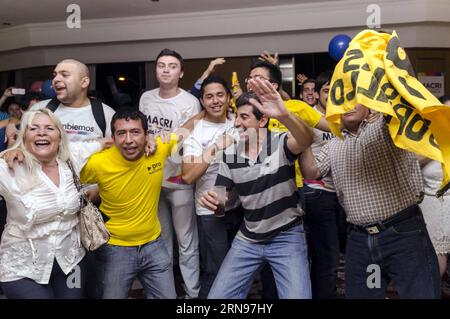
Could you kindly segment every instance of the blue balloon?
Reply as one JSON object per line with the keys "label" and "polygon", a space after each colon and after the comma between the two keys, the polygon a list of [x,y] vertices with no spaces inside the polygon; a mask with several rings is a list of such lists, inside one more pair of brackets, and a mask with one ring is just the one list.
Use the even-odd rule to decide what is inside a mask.
{"label": "blue balloon", "polygon": [[329,54],[335,61],[339,61],[343,56],[351,41],[351,39],[349,36],[342,34],[338,34],[331,39],[329,43],[328,50]]}
{"label": "blue balloon", "polygon": [[54,98],[56,97],[56,93],[52,85],[52,80],[48,79],[42,82],[42,94],[47,98]]}

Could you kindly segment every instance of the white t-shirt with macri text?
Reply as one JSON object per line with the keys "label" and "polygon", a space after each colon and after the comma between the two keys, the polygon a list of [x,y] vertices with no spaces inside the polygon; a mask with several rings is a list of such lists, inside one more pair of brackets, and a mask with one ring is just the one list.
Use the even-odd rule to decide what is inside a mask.
{"label": "white t-shirt with macri text", "polygon": [[[201,108],[199,100],[191,94],[180,88],[179,94],[171,98],[165,99],[160,97],[158,88],[151,90],[143,93],[140,99],[139,106],[139,110],[144,113],[148,121],[150,134],[158,135],[162,132],[170,133],[175,131],[191,118],[200,112]],[[164,177],[163,186],[172,189],[185,189],[192,188],[192,185],[184,184],[181,177],[181,156],[173,154],[165,163],[164,172]]]}
{"label": "white t-shirt with macri text", "polygon": [[[184,156],[201,156],[205,150],[215,143],[214,142],[227,131],[233,127],[233,120],[227,119],[225,123],[214,123],[203,120],[199,121],[195,128],[184,143]],[[199,204],[199,200],[202,194],[212,188],[215,184],[219,167],[218,162],[213,161],[209,166],[205,173],[196,181],[195,202],[197,215],[209,215],[213,214],[213,211],[206,209]]]}
{"label": "white t-shirt with macri text", "polygon": [[[100,128],[96,122],[92,112],[92,108],[90,104],[82,107],[68,107],[60,104],[54,114],[61,122],[67,134],[68,140],[72,142],[94,140],[94,139],[103,138],[103,134]],[[111,137],[111,120],[115,112],[112,108],[107,105],[102,103],[106,124],[105,137]],[[31,110],[34,110],[47,107],[50,100],[45,100],[40,102],[39,102],[32,106]]]}

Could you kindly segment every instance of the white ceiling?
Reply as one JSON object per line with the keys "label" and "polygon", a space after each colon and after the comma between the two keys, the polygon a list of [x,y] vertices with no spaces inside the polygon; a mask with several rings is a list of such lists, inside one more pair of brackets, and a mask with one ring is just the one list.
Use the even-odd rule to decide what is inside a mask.
{"label": "white ceiling", "polygon": [[[67,6],[72,3],[79,4],[81,11],[81,19],[97,19],[121,17],[142,16],[164,14],[219,10],[277,6],[297,4],[314,3],[314,0],[160,0],[157,2],[150,0],[0,0],[0,28],[5,27],[33,23],[39,23],[57,21],[65,21],[69,14],[66,11]],[[335,0],[324,0],[327,1],[337,1]]]}

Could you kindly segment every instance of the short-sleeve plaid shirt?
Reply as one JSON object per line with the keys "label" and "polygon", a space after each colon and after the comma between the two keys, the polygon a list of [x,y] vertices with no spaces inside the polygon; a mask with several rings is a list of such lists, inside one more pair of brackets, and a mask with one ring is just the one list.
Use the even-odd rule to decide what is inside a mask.
{"label": "short-sleeve plaid shirt", "polygon": [[369,124],[365,122],[361,124],[360,133],[356,136],[344,131],[344,141],[337,138],[332,139],[328,144],[324,146],[316,158],[316,163],[323,177],[331,171],[339,201],[347,213],[347,222],[358,225],[366,225],[379,222],[416,203],[421,202],[423,195],[423,182],[419,164],[414,154],[396,147],[391,138],[384,118],[380,117],[375,123]]}

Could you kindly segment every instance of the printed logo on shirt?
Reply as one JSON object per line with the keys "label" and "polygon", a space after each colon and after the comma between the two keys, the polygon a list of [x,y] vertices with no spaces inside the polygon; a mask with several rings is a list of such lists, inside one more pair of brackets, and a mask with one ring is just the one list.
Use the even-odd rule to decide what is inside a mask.
{"label": "printed logo on shirt", "polygon": [[170,120],[163,117],[159,117],[155,116],[153,117],[150,115],[147,116],[148,123],[150,127],[155,127],[170,129],[172,128],[173,120]]}
{"label": "printed logo on shirt", "polygon": [[154,163],[150,166],[147,167],[148,173],[151,174],[155,173],[161,170],[162,168],[162,163],[160,162],[156,163]]}
{"label": "printed logo on shirt", "polygon": [[335,135],[329,132],[326,132],[322,133],[322,141],[328,141],[334,138],[335,136]]}
{"label": "printed logo on shirt", "polygon": [[87,135],[91,133],[94,133],[95,129],[93,126],[77,125],[69,123],[64,123],[63,126],[67,134],[72,134]]}

